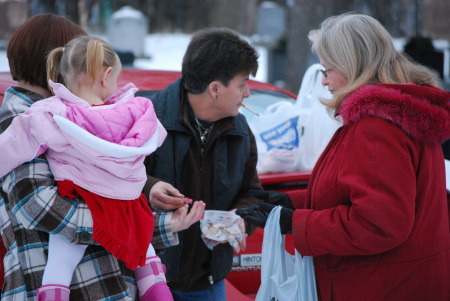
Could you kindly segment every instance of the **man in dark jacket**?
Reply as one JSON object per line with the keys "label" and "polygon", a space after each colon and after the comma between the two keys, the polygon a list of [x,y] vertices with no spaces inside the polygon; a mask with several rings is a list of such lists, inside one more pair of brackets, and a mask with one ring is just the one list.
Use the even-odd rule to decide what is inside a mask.
{"label": "man in dark jacket", "polygon": [[[172,210],[184,206],[183,196],[206,202],[206,210],[220,210],[227,211],[255,204],[258,200],[247,195],[248,190],[262,190],[256,169],[257,157],[255,139],[244,117],[238,111],[243,99],[251,95],[247,84],[250,74],[255,75],[258,65],[257,61],[258,55],[253,47],[231,30],[218,28],[203,30],[194,35],[185,54],[182,65],[182,77],[163,91],[152,98],[157,116],[168,132],[168,136],[162,146],[146,160],[148,181],[143,193],[149,196],[150,203],[162,220],[170,219],[171,213],[163,210]],[[226,300],[224,279],[230,270],[232,261],[232,248],[229,243],[217,243],[211,251],[201,237],[201,232],[198,222],[186,230],[174,234],[167,228],[163,234],[169,237],[178,236],[179,244],[165,249],[161,257],[167,269],[167,280],[176,300]],[[252,232],[241,219],[241,231],[247,233]],[[245,246],[245,238],[241,245]]]}

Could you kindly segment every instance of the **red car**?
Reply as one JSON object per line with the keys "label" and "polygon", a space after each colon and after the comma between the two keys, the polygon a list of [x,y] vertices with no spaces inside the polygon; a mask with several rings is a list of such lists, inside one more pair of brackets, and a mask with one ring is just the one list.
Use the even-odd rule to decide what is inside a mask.
{"label": "red car", "polygon": [[[249,296],[250,299],[255,296],[260,284],[260,268],[261,252],[263,236],[263,230],[258,228],[254,234],[247,238],[247,249],[239,254],[235,254],[233,261],[233,265],[232,270],[227,278],[228,282],[227,291],[229,300],[237,300],[231,296],[241,295],[240,300],[245,298],[242,294]],[[139,89],[139,95],[150,98],[157,92],[162,90],[181,76],[180,72],[168,71],[161,71],[130,69],[124,69],[119,78],[118,86],[121,86],[129,82],[133,82]],[[281,100],[295,102],[297,96],[272,84],[251,80],[248,83],[251,90],[251,96],[244,100],[245,105],[257,112],[262,113],[267,106]],[[309,172],[295,172],[291,173],[265,174],[259,175],[265,190],[271,190],[286,191],[296,189],[305,189],[308,182],[310,174]],[[0,72],[0,104],[2,103],[5,89],[16,84],[11,78],[9,72]],[[241,112],[250,120],[256,117],[251,112],[241,107]],[[287,249],[293,252],[293,243],[289,236],[287,239]],[[1,265],[0,274],[0,284],[3,285],[3,265]],[[3,247],[3,253],[0,252],[0,256],[3,257],[5,251]]]}

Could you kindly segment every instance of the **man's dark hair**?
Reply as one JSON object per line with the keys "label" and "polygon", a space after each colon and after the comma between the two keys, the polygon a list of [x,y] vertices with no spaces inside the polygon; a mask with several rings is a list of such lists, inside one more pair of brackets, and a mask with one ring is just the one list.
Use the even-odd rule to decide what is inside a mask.
{"label": "man's dark hair", "polygon": [[226,28],[209,28],[197,32],[193,37],[187,49],[183,59],[182,68],[184,87],[189,93],[198,94],[204,92],[208,85],[212,82],[217,80],[226,86],[228,85],[230,80],[239,74],[244,73],[255,75],[258,68],[258,54],[254,48],[246,41],[240,37],[238,33]]}

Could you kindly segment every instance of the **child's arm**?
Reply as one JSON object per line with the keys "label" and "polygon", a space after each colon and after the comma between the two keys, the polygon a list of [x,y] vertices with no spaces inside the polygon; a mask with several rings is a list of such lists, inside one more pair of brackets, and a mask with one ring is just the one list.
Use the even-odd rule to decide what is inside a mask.
{"label": "child's arm", "polygon": [[37,131],[43,131],[44,119],[41,117],[25,113],[16,117],[6,131],[0,134],[0,149],[2,150],[2,154],[0,157],[0,177],[4,176],[20,165],[28,161],[29,161],[43,153],[47,148],[46,146],[39,142],[38,138],[33,134]]}
{"label": "child's arm", "polygon": [[[37,159],[25,163],[17,167],[0,181],[2,193],[2,203],[0,203],[0,212],[7,212],[15,216],[13,223],[17,223],[16,227],[43,231],[61,236],[74,243],[95,244],[92,238],[92,231],[93,223],[91,213],[88,207],[82,199],[67,199],[60,197],[48,163],[43,155]],[[19,115],[25,114],[22,107],[15,107],[9,110],[3,107],[0,111],[0,136],[11,124],[14,119]],[[41,235],[40,232],[28,232],[27,242],[31,242],[35,239],[34,235]],[[14,238],[3,243],[14,242]],[[40,100],[38,104],[44,101]]]}

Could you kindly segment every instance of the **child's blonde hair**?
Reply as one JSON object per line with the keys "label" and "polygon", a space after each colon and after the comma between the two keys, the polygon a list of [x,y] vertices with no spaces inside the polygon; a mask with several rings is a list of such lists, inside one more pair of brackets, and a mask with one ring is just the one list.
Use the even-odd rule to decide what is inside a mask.
{"label": "child's blonde hair", "polygon": [[103,67],[111,67],[114,74],[120,72],[121,66],[119,57],[110,45],[101,39],[95,37],[85,36],[81,36],[72,40],[63,47],[58,47],[50,52],[47,59],[47,75],[50,80],[64,84],[77,80],[77,75],[84,72],[87,76],[88,84],[92,85],[101,71]]}

